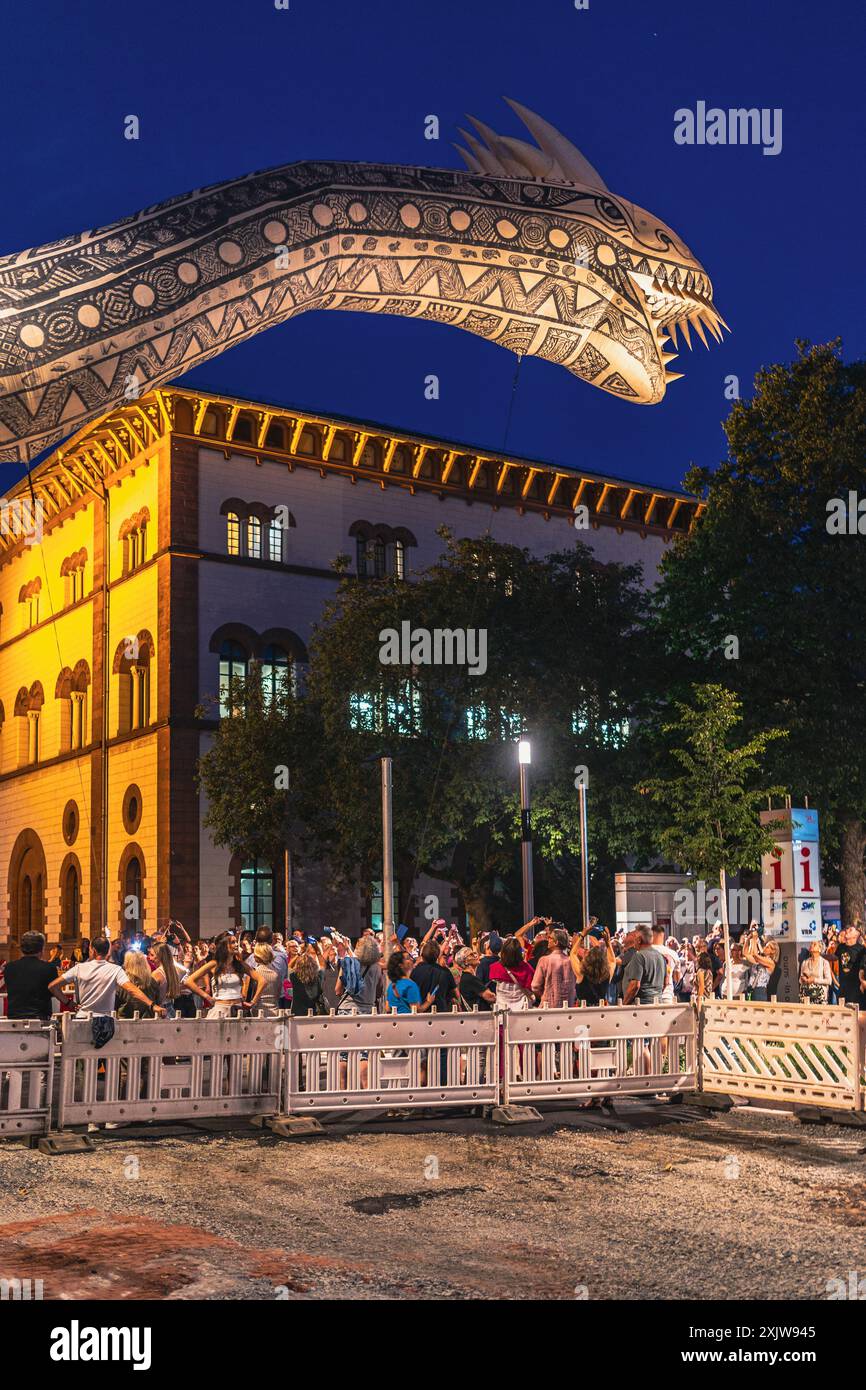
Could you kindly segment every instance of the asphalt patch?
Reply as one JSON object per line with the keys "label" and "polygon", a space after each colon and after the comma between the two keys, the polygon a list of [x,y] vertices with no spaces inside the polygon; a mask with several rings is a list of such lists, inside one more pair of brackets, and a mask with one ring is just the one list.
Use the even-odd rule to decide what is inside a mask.
{"label": "asphalt patch", "polygon": [[433,1189],[409,1193],[384,1193],[351,1200],[346,1204],[358,1213],[366,1215],[381,1215],[394,1210],[401,1210],[420,1207],[430,1201],[483,1191],[483,1187],[467,1185],[462,1187]]}

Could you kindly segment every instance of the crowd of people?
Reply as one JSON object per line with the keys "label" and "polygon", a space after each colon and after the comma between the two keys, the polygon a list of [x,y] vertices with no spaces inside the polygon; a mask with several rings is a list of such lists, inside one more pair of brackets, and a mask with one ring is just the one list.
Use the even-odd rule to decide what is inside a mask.
{"label": "crowd of people", "polygon": [[[355,941],[326,926],[317,937],[297,931],[287,938],[267,928],[223,932],[212,941],[192,941],[181,923],[174,921],[148,940],[86,940],[69,955],[57,946],[47,955],[44,935],[35,931],[23,934],[19,959],[7,963],[0,988],[8,997],[7,1017],[46,1019],[59,1010],[120,1017],[192,1017],[201,1012],[216,1018],[289,1010],[296,1015],[347,1012],[514,1009],[701,1001],[730,994],[736,999],[769,1000],[776,994],[780,955],[777,942],[753,923],[732,943],[728,962],[721,925],[682,941],[648,925],[612,933],[592,917],[586,930],[570,934],[560,922],[536,916],[506,938],[491,930],[468,942],[455,924],[437,918],[420,939],[400,925],[387,960],[382,957],[381,934],[370,928]],[[839,931],[832,927],[802,952],[799,997],[806,1003],[866,1003],[866,936],[860,922]]]}

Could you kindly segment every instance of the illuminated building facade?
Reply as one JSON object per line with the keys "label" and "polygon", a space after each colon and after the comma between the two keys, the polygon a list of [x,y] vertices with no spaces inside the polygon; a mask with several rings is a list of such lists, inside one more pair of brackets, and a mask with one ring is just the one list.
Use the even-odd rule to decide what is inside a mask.
{"label": "illuminated building facade", "polygon": [[[447,522],[457,537],[483,534],[496,511],[495,537],[541,554],[564,548],[579,505],[587,506],[591,524],[581,536],[602,561],[640,562],[650,583],[667,542],[690,525],[701,503],[688,496],[360,422],[169,387],[124,403],[60,447],[4,499],[0,545],[0,954],[14,955],[22,931],[39,927],[52,942],[73,942],[100,929],[152,931],[172,915],[205,937],[243,921],[284,925],[287,903],[293,925],[330,921],[354,934],[377,907],[368,885],[332,896],[323,866],[293,865],[287,886],[283,866],[244,865],[213,845],[204,827],[194,768],[211,734],[194,711],[256,659],[273,682],[303,667],[310,632],[337,581],[330,562],[347,552],[358,575],[404,575],[433,563],[442,549],[436,528]],[[422,881],[415,896],[439,890],[444,914],[459,907],[450,887]]]}

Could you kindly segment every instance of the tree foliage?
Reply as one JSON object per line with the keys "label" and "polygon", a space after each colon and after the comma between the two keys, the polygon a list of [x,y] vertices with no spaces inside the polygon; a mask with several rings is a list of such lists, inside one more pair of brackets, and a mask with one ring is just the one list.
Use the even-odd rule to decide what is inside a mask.
{"label": "tree foliage", "polygon": [[729,457],[716,469],[693,469],[685,486],[705,495],[706,508],[689,534],[678,539],[663,562],[651,629],[659,660],[655,668],[658,717],[695,682],[720,681],[740,695],[747,731],[777,725],[790,735],[767,749],[767,774],[800,801],[806,796],[820,811],[825,855],[833,869],[840,864],[844,912],[850,916],[862,914],[866,803],[866,574],[865,534],[841,534],[828,520],[866,484],[866,363],[843,364],[838,343],[817,347],[798,342],[798,357],[789,365],[776,364],[758,373],[752,399],[736,402],[726,423]]}

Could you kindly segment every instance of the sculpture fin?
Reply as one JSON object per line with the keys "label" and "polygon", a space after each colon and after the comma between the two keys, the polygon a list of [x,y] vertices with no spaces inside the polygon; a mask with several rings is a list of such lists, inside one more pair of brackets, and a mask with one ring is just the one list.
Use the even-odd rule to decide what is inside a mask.
{"label": "sculpture fin", "polygon": [[544,119],[521,104],[506,97],[507,102],[523,122],[540,147],[558,166],[568,181],[607,191],[607,186],[598,172],[572,143]]}

